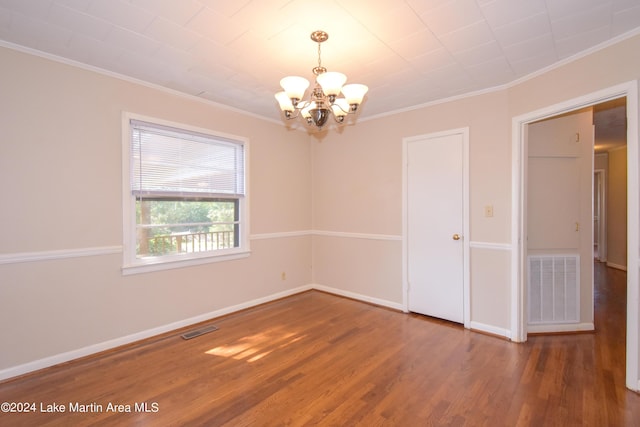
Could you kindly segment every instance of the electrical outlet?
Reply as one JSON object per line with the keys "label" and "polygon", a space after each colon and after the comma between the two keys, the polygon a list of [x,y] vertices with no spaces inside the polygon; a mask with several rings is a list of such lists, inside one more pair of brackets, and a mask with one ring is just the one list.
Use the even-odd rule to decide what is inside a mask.
{"label": "electrical outlet", "polygon": [[485,217],[493,217],[493,206],[491,205],[486,205],[484,209],[484,213]]}

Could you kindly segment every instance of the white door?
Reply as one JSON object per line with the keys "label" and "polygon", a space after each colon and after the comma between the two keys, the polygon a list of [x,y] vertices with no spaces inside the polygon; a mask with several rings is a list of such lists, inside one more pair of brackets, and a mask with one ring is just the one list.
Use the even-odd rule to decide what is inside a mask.
{"label": "white door", "polygon": [[407,222],[406,226],[407,254],[408,310],[460,323],[464,322],[464,222],[464,169],[465,135],[461,133],[454,133],[414,139],[407,142],[407,192],[406,196]]}

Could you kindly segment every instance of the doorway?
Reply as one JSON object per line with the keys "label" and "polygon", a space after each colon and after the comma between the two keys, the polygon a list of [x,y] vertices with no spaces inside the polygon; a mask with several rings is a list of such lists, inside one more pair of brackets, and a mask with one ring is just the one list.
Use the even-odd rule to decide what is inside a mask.
{"label": "doorway", "polygon": [[595,144],[594,169],[594,192],[593,196],[594,208],[594,258],[610,267],[625,271],[627,267],[627,180],[627,167],[628,163],[626,133],[626,103],[624,97],[594,106],[594,118],[596,138]]}
{"label": "doorway", "polygon": [[[628,158],[627,171],[627,194],[629,218],[637,218],[640,212],[638,173],[638,88],[637,81],[632,81],[559,104],[512,118],[513,132],[512,158],[514,183],[512,197],[512,281],[511,340],[523,343],[527,339],[526,254],[526,223],[525,219],[526,169],[523,165],[526,161],[526,145],[527,125],[532,122],[620,98],[626,97],[627,143]],[[639,293],[638,269],[639,263],[639,229],[636,221],[630,221],[627,228],[628,303],[627,310],[626,380],[627,387],[633,390],[640,390],[639,363],[639,319],[637,302]]]}
{"label": "doorway", "polygon": [[527,154],[525,193],[526,253],[527,321],[527,332],[544,333],[593,330],[593,268],[592,191],[594,138],[593,109],[589,107],[527,124],[528,135],[525,147]]}

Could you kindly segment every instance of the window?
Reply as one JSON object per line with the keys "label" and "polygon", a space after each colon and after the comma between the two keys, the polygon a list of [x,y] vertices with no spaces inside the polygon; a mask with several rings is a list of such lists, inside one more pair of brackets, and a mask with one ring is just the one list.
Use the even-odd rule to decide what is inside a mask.
{"label": "window", "polygon": [[212,134],[205,131],[125,115],[125,128],[123,157],[125,186],[123,199],[125,224],[125,271],[129,268],[145,271],[154,270],[161,264],[165,268],[232,258],[247,254],[245,170],[247,142],[239,138]]}

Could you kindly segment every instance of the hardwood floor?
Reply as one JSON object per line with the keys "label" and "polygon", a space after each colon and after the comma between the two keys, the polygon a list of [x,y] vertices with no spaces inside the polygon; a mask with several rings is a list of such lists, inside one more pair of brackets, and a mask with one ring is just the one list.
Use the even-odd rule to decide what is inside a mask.
{"label": "hardwood floor", "polygon": [[[625,273],[597,266],[596,333],[530,337],[526,344],[518,344],[462,329],[456,325],[413,314],[408,315],[315,291],[311,291],[212,321],[220,330],[186,341],[175,332],[121,349],[49,369],[0,384],[0,402],[35,402],[36,413],[0,413],[0,425],[22,426],[61,425],[196,425],[219,426],[317,425],[356,426],[479,425],[502,426],[623,426],[640,425],[640,396],[627,390],[624,385],[625,331]],[[131,413],[112,412],[109,404],[130,405]],[[41,412],[55,403],[66,409],[64,413]],[[148,412],[136,412],[146,402]]]}

